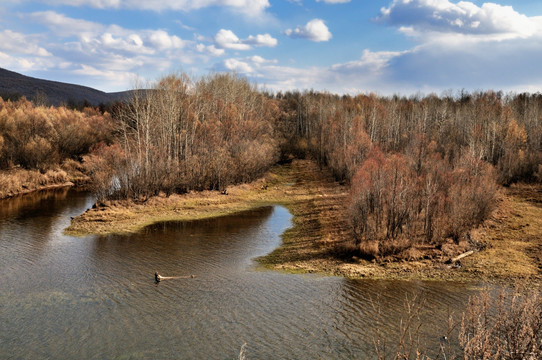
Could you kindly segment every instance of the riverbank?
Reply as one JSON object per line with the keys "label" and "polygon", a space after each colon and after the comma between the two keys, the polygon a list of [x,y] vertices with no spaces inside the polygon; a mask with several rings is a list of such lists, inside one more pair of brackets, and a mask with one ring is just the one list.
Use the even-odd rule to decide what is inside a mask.
{"label": "riverbank", "polygon": [[9,198],[34,192],[65,187],[70,187],[76,185],[80,186],[88,183],[88,177],[84,174],[80,163],[71,160],[65,162],[62,166],[42,172],[38,170],[29,170],[18,167],[8,170],[0,171],[0,200]]}
{"label": "riverbank", "polygon": [[346,216],[346,206],[348,199],[348,187],[335,182],[329,172],[320,169],[313,161],[295,159],[292,163],[276,166],[262,178],[252,183],[229,187],[227,196],[215,191],[209,191],[152,198],[143,203],[128,201],[107,202],[89,210],[73,220],[66,233],[72,235],[123,233],[137,232],[146,226],[157,222],[191,220],[221,216],[266,205],[280,204],[288,208],[293,215],[293,226],[284,233],[282,246],[258,261],[267,268],[299,273],[313,272],[355,278],[444,280],[457,281],[486,281],[527,279],[538,283],[541,279],[542,260],[542,189],[524,185],[503,189],[498,207],[491,220],[472,232],[472,239],[483,249],[462,260],[460,268],[452,268],[444,262],[468,249],[468,244],[446,244],[440,250],[433,247],[417,247],[409,250],[406,260],[387,259],[380,261],[368,261],[351,256],[347,250],[351,247],[351,235]]}
{"label": "riverbank", "polygon": [[251,183],[227,187],[227,194],[223,194],[217,191],[192,192],[180,195],[174,194],[168,197],[164,196],[157,196],[141,202],[129,200],[108,201],[99,204],[73,220],[71,224],[64,232],[69,235],[108,234],[123,234],[134,233],[151,224],[167,221],[178,221],[203,219],[223,216],[264,206],[280,204],[293,210],[295,204],[299,204],[309,200],[314,197],[304,179],[308,173],[319,173],[315,164],[309,161],[300,161],[296,160],[289,164],[276,166],[263,177]]}

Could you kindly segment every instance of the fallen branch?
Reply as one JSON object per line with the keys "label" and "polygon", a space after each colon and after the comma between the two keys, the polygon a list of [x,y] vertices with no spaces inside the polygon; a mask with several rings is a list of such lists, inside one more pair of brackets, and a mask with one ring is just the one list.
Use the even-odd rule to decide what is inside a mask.
{"label": "fallen branch", "polygon": [[176,279],[195,278],[196,276],[196,275],[178,276],[172,276],[174,277],[169,276],[169,277],[159,275],[156,271],[155,276],[155,280],[157,283],[161,281],[161,280]]}
{"label": "fallen branch", "polygon": [[471,250],[469,251],[468,251],[459,255],[456,257],[450,259],[445,263],[450,264],[451,264],[455,263],[464,258],[473,254],[474,252],[475,251]]}
{"label": "fallen branch", "polygon": [[161,280],[168,279],[179,279],[190,278],[194,278],[197,276],[195,275],[189,275],[187,276],[175,276],[171,277],[161,276]]}

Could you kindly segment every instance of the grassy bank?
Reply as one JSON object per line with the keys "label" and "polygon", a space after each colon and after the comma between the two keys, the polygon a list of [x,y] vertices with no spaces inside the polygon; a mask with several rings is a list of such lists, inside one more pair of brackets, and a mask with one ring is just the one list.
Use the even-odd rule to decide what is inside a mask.
{"label": "grassy bank", "polygon": [[15,196],[43,190],[76,185],[82,185],[88,182],[88,177],[82,171],[81,165],[74,161],[69,160],[57,168],[48,170],[43,172],[38,170],[29,170],[18,167],[7,170],[0,171],[0,199],[9,198]]}
{"label": "grassy bank", "polygon": [[152,223],[173,220],[191,220],[221,216],[265,205],[278,204],[286,206],[293,215],[293,226],[283,234],[283,245],[268,255],[258,260],[264,267],[291,272],[312,272],[357,278],[406,279],[427,279],[460,281],[528,279],[537,282],[541,281],[542,258],[542,189],[525,186],[518,186],[503,190],[498,208],[491,220],[472,233],[472,237],[482,250],[462,260],[462,268],[451,268],[445,261],[467,249],[469,244],[447,244],[440,249],[425,246],[410,249],[404,260],[386,259],[379,261],[368,261],[348,255],[347,249],[351,247],[351,234],[346,215],[346,205],[348,198],[348,188],[335,182],[330,174],[309,160],[295,160],[291,163],[274,167],[266,176],[252,183],[235,186],[228,188],[228,195],[210,191],[152,198],[145,202],[120,201],[104,203],[74,219],[66,233],[73,235],[121,233],[135,232]]}
{"label": "grassy bank", "polygon": [[262,178],[251,183],[228,187],[226,196],[217,191],[190,192],[182,195],[160,196],[153,197],[143,202],[129,200],[123,201],[108,201],[93,208],[73,220],[71,225],[66,229],[66,233],[72,235],[123,233],[131,233],[136,232],[149,225],[157,222],[170,221],[195,220],[222,216],[271,204],[282,204],[289,207],[296,203],[307,201],[312,196],[303,186],[299,186],[299,180],[295,174],[300,169],[307,166],[315,166],[312,162],[296,161],[291,164],[275,167]]}

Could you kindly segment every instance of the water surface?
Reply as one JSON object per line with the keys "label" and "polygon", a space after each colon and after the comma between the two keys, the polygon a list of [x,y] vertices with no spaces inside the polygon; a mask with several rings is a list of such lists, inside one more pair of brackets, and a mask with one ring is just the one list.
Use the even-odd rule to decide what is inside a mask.
{"label": "water surface", "polygon": [[[433,349],[440,347],[439,339],[446,331],[448,313],[460,314],[467,298],[475,290],[466,285],[434,282],[358,281],[332,277],[286,274],[259,269],[253,259],[270,252],[280,244],[280,234],[291,225],[291,214],[283,207],[269,207],[212,220],[154,225],[135,235],[74,238],[61,234],[72,218],[92,206],[93,200],[87,193],[59,190],[0,202],[0,347],[0,359],[235,359],[245,342],[247,359],[345,359],[374,357],[375,319],[379,318],[385,339],[392,343],[404,311],[405,298],[417,295],[426,298],[424,341]],[[158,284],[152,280],[155,270],[165,276],[197,275],[194,279],[165,280]]]}

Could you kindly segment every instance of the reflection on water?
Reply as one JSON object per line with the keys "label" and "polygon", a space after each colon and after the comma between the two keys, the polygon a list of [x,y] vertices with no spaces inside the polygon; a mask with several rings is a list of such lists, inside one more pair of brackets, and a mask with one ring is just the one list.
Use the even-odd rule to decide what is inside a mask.
{"label": "reflection on water", "polygon": [[[82,358],[177,359],[236,359],[242,344],[247,343],[247,359],[344,359],[373,357],[375,306],[381,309],[384,333],[392,338],[404,313],[405,297],[419,294],[426,298],[427,312],[424,319],[430,326],[424,337],[434,347],[438,347],[438,339],[446,329],[448,312],[459,313],[471,290],[465,285],[421,282],[357,281],[330,277],[291,275],[259,270],[251,259],[269,252],[280,244],[280,235],[290,224],[291,216],[284,207],[268,207],[234,216],[202,221],[154,225],[135,235],[75,238],[61,235],[72,217],[91,206],[92,200],[86,193],[60,191],[33,197],[19,198],[0,203],[0,302],[0,358],[44,358],[67,359]],[[152,277],[155,271],[165,276],[198,275],[193,279],[174,279],[155,284]]]}

